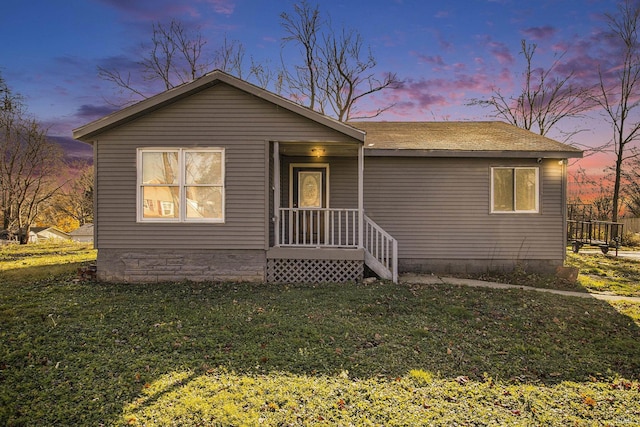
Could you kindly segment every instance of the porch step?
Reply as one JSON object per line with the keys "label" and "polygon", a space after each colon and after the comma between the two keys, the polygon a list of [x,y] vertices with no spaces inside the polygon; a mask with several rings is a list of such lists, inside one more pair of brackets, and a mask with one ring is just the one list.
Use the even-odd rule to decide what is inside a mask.
{"label": "porch step", "polygon": [[365,252],[365,264],[375,273],[382,279],[389,280],[393,280],[393,273],[384,265],[369,253],[370,252]]}
{"label": "porch step", "polygon": [[382,278],[398,283],[398,272],[397,268],[398,260],[398,244],[396,239],[394,238],[381,227],[372,220],[368,216],[364,215],[364,227],[363,246],[365,250],[365,262],[368,267]]}

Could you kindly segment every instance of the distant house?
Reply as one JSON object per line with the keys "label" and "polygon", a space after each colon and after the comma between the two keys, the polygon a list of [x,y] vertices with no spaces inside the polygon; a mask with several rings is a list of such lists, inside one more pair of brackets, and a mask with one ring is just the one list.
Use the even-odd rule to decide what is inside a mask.
{"label": "distant house", "polygon": [[73,131],[75,138],[93,144],[96,179],[95,239],[98,275],[101,280],[148,282],[168,280],[241,280],[275,282],[315,282],[361,280],[365,265],[384,278],[396,280],[399,272],[472,272],[524,268],[530,271],[553,272],[565,258],[567,159],[582,156],[581,150],[501,122],[372,122],[342,123],[224,73],[217,71],[123,109]]}
{"label": "distant house", "polygon": [[29,243],[35,243],[40,242],[48,240],[69,240],[70,238],[69,234],[54,227],[31,227],[29,235]]}
{"label": "distant house", "polygon": [[0,246],[4,245],[5,244],[18,243],[18,238],[15,234],[8,230],[0,230]]}
{"label": "distant house", "polygon": [[92,223],[87,223],[74,230],[69,233],[71,240],[78,242],[93,242],[94,236],[94,227]]}

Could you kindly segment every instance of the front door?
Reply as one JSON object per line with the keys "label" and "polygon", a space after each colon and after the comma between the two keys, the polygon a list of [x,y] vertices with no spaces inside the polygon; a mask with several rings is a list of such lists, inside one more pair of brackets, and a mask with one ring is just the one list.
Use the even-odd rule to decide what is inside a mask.
{"label": "front door", "polygon": [[324,209],[328,207],[328,165],[308,164],[291,164],[291,171],[290,201],[293,208],[297,208],[293,217],[295,231],[297,235],[297,242],[301,244],[323,244],[326,240],[325,232],[326,228],[325,222],[329,219]]}

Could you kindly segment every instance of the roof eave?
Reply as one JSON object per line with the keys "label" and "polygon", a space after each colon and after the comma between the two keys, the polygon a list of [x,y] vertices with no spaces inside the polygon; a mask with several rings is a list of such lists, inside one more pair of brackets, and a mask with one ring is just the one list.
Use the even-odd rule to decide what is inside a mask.
{"label": "roof eave", "polygon": [[476,158],[545,158],[559,159],[580,158],[584,157],[582,151],[541,151],[481,150],[440,150],[418,149],[392,149],[370,148],[365,147],[365,156],[378,157],[436,157],[467,158],[471,157]]}
{"label": "roof eave", "polygon": [[222,82],[286,109],[351,137],[363,143],[365,136],[365,132],[327,116],[321,114],[277,95],[218,70],[215,70],[191,82],[176,87],[144,100],[73,130],[73,138],[91,143],[96,135],[135,119],[143,115]]}

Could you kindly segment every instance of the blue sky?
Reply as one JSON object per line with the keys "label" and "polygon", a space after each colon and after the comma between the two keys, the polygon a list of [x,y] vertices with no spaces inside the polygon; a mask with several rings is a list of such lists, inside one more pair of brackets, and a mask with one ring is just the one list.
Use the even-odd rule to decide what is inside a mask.
{"label": "blue sky", "polygon": [[[468,106],[469,99],[487,97],[495,86],[505,94],[518,93],[519,79],[524,66],[519,50],[522,38],[538,44],[534,63],[544,67],[564,52],[563,63],[574,69],[579,78],[592,79],[598,66],[606,63],[601,35],[606,26],[602,14],[616,12],[616,0],[541,0],[534,2],[515,0],[354,0],[348,1],[326,0],[319,2],[321,11],[330,16],[334,25],[357,29],[378,60],[378,72],[395,72],[404,83],[401,89],[374,99],[381,105],[393,101],[397,106],[379,118],[383,120],[488,120],[489,111]],[[125,71],[139,58],[142,44],[149,42],[152,23],[178,19],[191,28],[199,28],[213,51],[225,37],[244,44],[247,56],[274,66],[279,65],[283,33],[279,16],[283,12],[292,12],[292,0],[4,0],[0,17],[0,72],[12,89],[24,96],[29,111],[50,129],[51,135],[70,137],[72,129],[111,111],[118,96],[116,88],[98,77],[97,66],[118,67]],[[586,129],[571,142],[595,146],[606,142],[609,134],[596,113],[591,119],[566,123],[564,130]]]}

